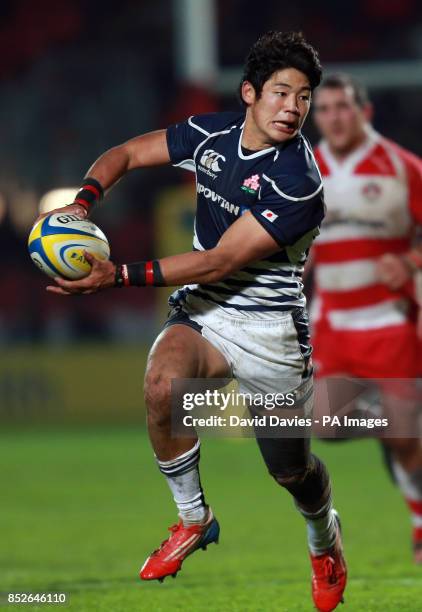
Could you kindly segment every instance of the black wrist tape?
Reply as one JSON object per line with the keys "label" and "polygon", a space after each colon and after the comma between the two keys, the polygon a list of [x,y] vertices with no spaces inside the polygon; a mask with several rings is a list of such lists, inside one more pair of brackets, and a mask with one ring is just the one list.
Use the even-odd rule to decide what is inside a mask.
{"label": "black wrist tape", "polygon": [[102,187],[100,183],[95,179],[88,176],[83,182],[75,198],[74,203],[79,204],[85,207],[88,212],[100,201],[104,198],[104,192]]}
{"label": "black wrist tape", "polygon": [[158,259],[151,261],[144,261],[121,265],[116,268],[115,286],[118,287],[141,286],[165,286],[165,282],[161,270]]}
{"label": "black wrist tape", "polygon": [[127,265],[128,277],[128,282],[129,286],[146,286],[145,262],[135,262]]}
{"label": "black wrist tape", "polygon": [[159,260],[153,260],[153,277],[154,283],[153,281],[154,286],[166,286],[166,285],[161,269]]}

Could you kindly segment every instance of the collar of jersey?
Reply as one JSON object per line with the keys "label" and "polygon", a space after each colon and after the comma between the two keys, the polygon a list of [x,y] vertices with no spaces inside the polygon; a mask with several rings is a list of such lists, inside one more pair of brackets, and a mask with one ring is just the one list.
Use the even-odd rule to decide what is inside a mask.
{"label": "collar of jersey", "polygon": [[320,144],[320,149],[325,160],[329,167],[338,173],[342,173],[346,174],[353,173],[354,168],[358,165],[381,140],[381,135],[369,124],[364,128],[367,136],[363,143],[355,150],[351,153],[341,162],[338,161],[331,152],[327,142],[324,138]]}
{"label": "collar of jersey", "polygon": [[[245,121],[244,121],[240,127],[240,134],[238,144],[238,155],[241,159],[246,160],[252,159],[260,156],[265,155],[273,151],[277,150],[277,153],[285,148],[291,141],[289,140],[284,143],[280,143],[277,147],[273,146],[268,148],[257,151],[248,155],[245,155],[242,150],[242,145],[241,145]],[[302,132],[299,132],[297,136],[292,140],[296,140],[297,137]]]}

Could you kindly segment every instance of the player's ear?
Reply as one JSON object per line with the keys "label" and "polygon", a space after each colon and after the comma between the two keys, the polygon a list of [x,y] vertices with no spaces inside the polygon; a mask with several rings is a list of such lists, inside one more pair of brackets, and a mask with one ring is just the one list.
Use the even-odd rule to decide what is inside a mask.
{"label": "player's ear", "polygon": [[241,89],[241,95],[243,100],[248,106],[254,103],[256,99],[256,93],[254,88],[252,84],[248,81],[244,81],[242,84]]}

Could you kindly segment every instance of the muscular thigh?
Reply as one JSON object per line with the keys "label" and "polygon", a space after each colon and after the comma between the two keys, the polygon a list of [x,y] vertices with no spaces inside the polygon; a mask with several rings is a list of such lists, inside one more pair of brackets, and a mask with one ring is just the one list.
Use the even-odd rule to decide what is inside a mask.
{"label": "muscular thigh", "polygon": [[225,357],[207,340],[197,331],[186,325],[176,324],[163,330],[154,343],[148,356],[147,369],[146,375],[153,370],[159,372],[161,377],[172,378],[199,378],[230,377],[230,368]]}
{"label": "muscular thigh", "polygon": [[145,378],[144,393],[148,416],[147,420],[150,438],[156,455],[162,460],[168,460],[190,449],[195,441],[196,435],[194,430],[185,431],[182,437],[173,435],[171,431],[171,392],[173,379],[196,378],[224,378],[229,376],[229,367],[226,360],[218,350],[197,331],[183,324],[175,324],[164,329],[155,342],[149,354]]}

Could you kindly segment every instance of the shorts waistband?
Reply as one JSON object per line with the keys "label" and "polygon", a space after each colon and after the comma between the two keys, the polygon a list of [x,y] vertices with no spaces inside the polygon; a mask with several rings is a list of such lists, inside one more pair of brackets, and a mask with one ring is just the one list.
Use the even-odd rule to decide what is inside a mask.
{"label": "shorts waistband", "polygon": [[287,325],[299,314],[306,312],[306,309],[301,307],[295,307],[289,310],[283,311],[283,313],[274,318],[260,318],[244,317],[234,314],[230,314],[219,308],[215,308],[203,311],[202,310],[193,308],[185,304],[182,309],[189,315],[196,315],[206,320],[208,317],[222,320],[235,327],[243,327],[266,328],[276,327],[282,325]]}

